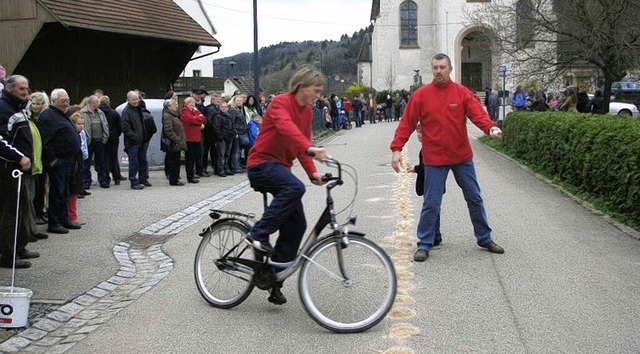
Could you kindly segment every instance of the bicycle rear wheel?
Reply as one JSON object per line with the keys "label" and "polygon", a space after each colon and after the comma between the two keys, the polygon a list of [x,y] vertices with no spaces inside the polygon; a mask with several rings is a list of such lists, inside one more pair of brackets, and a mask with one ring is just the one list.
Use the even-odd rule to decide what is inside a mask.
{"label": "bicycle rear wheel", "polygon": [[253,260],[257,259],[252,247],[245,245],[242,241],[249,231],[246,225],[235,220],[231,219],[216,224],[204,235],[196,253],[194,265],[194,274],[197,287],[203,298],[212,306],[225,309],[234,307],[243,302],[250,294],[254,287],[252,283],[253,271],[250,267],[232,261],[227,257],[243,258]]}
{"label": "bicycle rear wheel", "polygon": [[[301,300],[308,314],[320,325],[335,332],[352,333],[364,331],[374,326],[382,320],[393,306],[397,289],[397,280],[394,266],[387,254],[375,243],[355,234],[348,234],[349,245],[343,248],[341,237],[322,240],[307,253],[300,271],[299,282],[299,291]],[[339,251],[342,256],[342,266],[347,279],[344,279],[338,259]]]}

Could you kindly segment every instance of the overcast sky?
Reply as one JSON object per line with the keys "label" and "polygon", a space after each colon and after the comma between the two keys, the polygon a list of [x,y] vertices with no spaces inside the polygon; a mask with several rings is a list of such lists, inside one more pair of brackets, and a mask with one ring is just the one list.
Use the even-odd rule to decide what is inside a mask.
{"label": "overcast sky", "polygon": [[[258,44],[260,48],[286,41],[325,40],[339,40],[341,35],[346,33],[351,36],[354,32],[366,27],[370,24],[371,0],[258,0]],[[220,52],[215,57],[227,57],[240,53],[253,51],[253,0],[202,0],[217,31],[215,37],[222,45]]]}

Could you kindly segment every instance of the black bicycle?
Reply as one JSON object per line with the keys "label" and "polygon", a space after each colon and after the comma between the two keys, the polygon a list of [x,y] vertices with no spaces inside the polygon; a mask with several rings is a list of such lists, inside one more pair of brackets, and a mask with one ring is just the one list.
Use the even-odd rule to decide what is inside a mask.
{"label": "black bicycle", "polygon": [[[350,230],[350,226],[355,225],[355,217],[342,224],[337,223],[331,190],[343,184],[343,166],[333,158],[323,161],[328,165],[337,169],[337,176],[325,175],[327,195],[326,207],[312,230],[304,239],[295,259],[287,263],[277,263],[244,242],[255,220],[255,215],[223,210],[212,210],[210,215],[214,221],[200,234],[203,238],[197,250],[194,267],[195,280],[200,293],[207,302],[215,307],[227,309],[238,305],[246,299],[255,287],[264,290],[272,288],[276,282],[285,280],[300,269],[298,283],[300,298],[307,313],[320,325],[335,332],[350,333],[365,331],[380,322],[392,308],[397,290],[397,279],[394,265],[383,249],[370,240],[365,238],[365,234]],[[356,170],[345,164],[355,173],[344,172],[352,177],[357,186]],[[327,225],[330,230],[326,235],[318,237]],[[265,206],[267,202],[267,195],[263,194]],[[276,273],[273,266],[283,270]]]}

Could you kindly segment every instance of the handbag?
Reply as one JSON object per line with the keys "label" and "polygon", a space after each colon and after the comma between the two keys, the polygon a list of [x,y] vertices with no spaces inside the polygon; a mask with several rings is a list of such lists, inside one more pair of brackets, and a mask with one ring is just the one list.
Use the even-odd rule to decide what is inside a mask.
{"label": "handbag", "polygon": [[161,137],[160,146],[160,150],[164,152],[168,152],[170,151],[171,141],[169,138],[165,137]]}
{"label": "handbag", "polygon": [[249,133],[239,134],[239,142],[241,146],[245,147],[250,145],[250,142],[248,134]]}

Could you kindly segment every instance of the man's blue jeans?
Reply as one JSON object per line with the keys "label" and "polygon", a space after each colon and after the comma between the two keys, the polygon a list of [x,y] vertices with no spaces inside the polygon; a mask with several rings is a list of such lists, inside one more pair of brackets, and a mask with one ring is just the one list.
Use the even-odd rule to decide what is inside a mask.
{"label": "man's blue jeans", "polygon": [[492,241],[491,234],[491,228],[489,227],[480,191],[475,172],[473,161],[471,160],[459,164],[440,166],[429,166],[425,165],[424,194],[424,198],[417,234],[419,240],[417,244],[418,249],[428,250],[433,246],[437,231],[439,231],[439,220],[441,204],[444,191],[449,170],[453,172],[456,182],[461,188],[469,210],[469,214],[472,222],[476,239],[478,244],[485,244]]}
{"label": "man's blue jeans", "polygon": [[271,258],[277,262],[287,262],[294,259],[307,226],[301,199],[305,192],[305,185],[297,178],[282,164],[270,160],[248,168],[247,172],[252,189],[261,192],[267,192],[273,195],[273,199],[261,218],[254,226],[251,231],[251,238],[261,241],[268,240],[269,235],[279,230],[279,236]]}
{"label": "man's blue jeans", "polygon": [[92,181],[91,168],[92,161],[98,176],[98,181],[101,186],[109,185],[110,181],[108,167],[106,163],[105,146],[101,141],[92,141],[88,147],[88,160],[85,160],[85,163],[83,167],[83,171],[82,184],[85,189],[89,189]]}
{"label": "man's blue jeans", "polygon": [[144,144],[143,146],[132,146],[125,149],[126,154],[127,153],[129,161],[128,174],[129,172],[129,179],[132,185],[138,184],[145,181],[148,181],[149,175],[147,156],[147,152],[148,144]]}
{"label": "man's blue jeans", "polygon": [[68,208],[68,204],[70,196],[70,182],[75,166],[75,160],[71,159],[57,159],[55,165],[49,168],[49,184],[50,188],[49,193],[49,206],[48,210],[49,224],[51,226],[57,224],[65,224],[69,222]]}

